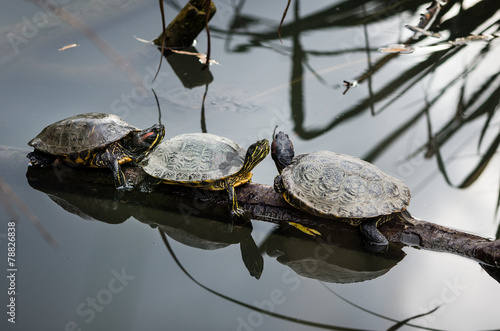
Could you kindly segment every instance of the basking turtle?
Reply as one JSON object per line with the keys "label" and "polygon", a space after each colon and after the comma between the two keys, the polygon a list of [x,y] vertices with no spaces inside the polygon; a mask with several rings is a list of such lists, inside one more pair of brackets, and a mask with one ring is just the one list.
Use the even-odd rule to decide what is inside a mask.
{"label": "basking turtle", "polygon": [[[268,140],[264,139],[252,144],[246,151],[232,140],[208,133],[193,133],[179,135],[163,142],[156,147],[154,151],[143,160],[142,167],[146,173],[162,182],[168,184],[197,187],[209,190],[227,190],[229,198],[229,205],[232,215],[241,216],[245,213],[238,206],[234,187],[250,181],[252,176],[251,170],[266,157],[270,149]],[[151,187],[146,183],[140,187],[144,191],[151,191]]]}
{"label": "basking turtle", "polygon": [[113,173],[116,187],[120,189],[129,187],[119,164],[130,162],[136,162],[146,155],[150,150],[161,142],[165,132],[163,125],[157,124],[148,129],[141,130],[127,123],[116,115],[100,113],[87,113],[70,117],[47,126],[43,131],[27,144],[34,147],[35,151],[27,155],[32,165],[46,166],[58,161],[89,167],[102,168],[109,167]]}
{"label": "basking turtle", "polygon": [[391,219],[394,213],[405,222],[410,222],[412,218],[406,210],[410,200],[410,192],[407,186],[401,181],[384,173],[372,164],[355,157],[327,151],[321,151],[294,156],[293,144],[285,133],[280,132],[273,138],[272,149],[272,157],[280,174],[275,178],[274,185],[275,191],[281,194],[290,205],[311,214],[326,218],[338,219],[355,226],[359,226],[368,243],[387,246],[389,241],[378,231],[377,226]]}

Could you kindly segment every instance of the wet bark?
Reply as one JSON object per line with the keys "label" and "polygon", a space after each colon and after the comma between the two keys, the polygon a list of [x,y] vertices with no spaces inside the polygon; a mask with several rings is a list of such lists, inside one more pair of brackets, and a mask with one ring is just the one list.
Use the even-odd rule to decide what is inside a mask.
{"label": "wet bark", "polygon": [[[500,267],[500,240],[493,240],[413,218],[411,226],[395,216],[391,221],[383,224],[378,228],[391,243],[400,243],[429,250],[452,253],[478,261],[484,266]],[[239,204],[245,211],[248,218],[279,224],[294,222],[317,229],[321,232],[336,231],[346,235],[359,236],[359,229],[342,222],[338,222],[310,215],[290,207],[282,197],[275,192],[271,186],[255,183],[249,183],[236,188]],[[192,188],[161,184],[153,194],[146,195],[137,189],[126,193],[125,199],[129,202],[159,209],[171,210],[178,209],[179,205],[186,206],[191,212],[206,217],[222,218],[227,217],[228,211],[227,193],[220,191],[215,192]],[[52,189],[60,192],[64,189],[62,185],[79,194],[94,194],[116,196],[112,174],[107,170],[76,168],[61,165],[44,168],[28,167],[27,176],[31,186],[45,182]],[[4,147],[0,149],[0,170],[8,172],[27,164],[26,151]],[[125,166],[124,171],[128,179],[136,187],[147,176],[140,168],[133,166]]]}
{"label": "wet bark", "polygon": [[[391,221],[382,224],[379,228],[383,235],[391,242],[404,244],[429,250],[452,253],[475,260],[483,264],[500,268],[500,240],[494,240],[452,229],[422,220],[412,219],[412,226],[395,217]],[[319,229],[330,229],[334,227],[343,227],[342,231],[355,232],[360,230],[342,222],[336,222],[329,219],[314,216],[297,210],[289,206],[280,195],[275,192],[272,186],[256,183],[248,183],[236,189],[239,204],[246,212],[249,218],[280,224],[287,222],[293,222]],[[227,195],[223,192],[212,192],[196,189],[162,185],[169,187],[162,191],[168,190],[169,194],[184,196],[187,201],[197,200],[205,205],[227,206]],[[135,167],[130,167],[125,170],[127,176],[137,182],[141,181],[145,175],[142,170]],[[99,176],[98,179],[109,185],[113,185],[112,176]],[[217,213],[219,209],[204,208],[203,213]],[[91,177],[84,177],[92,182]],[[223,213],[226,208],[221,208]]]}
{"label": "wet bark", "polygon": [[[165,38],[165,47],[170,47],[183,48],[191,46],[198,35],[205,27],[206,23],[206,11],[205,13],[206,4],[206,0],[190,0],[172,21],[158,38],[153,41],[156,45],[161,46],[163,38]],[[216,6],[211,1],[210,6],[209,20],[216,13]]]}
{"label": "wet bark", "polygon": [[[482,263],[496,267],[500,267],[500,240],[493,241],[489,239],[457,230],[452,229],[422,220],[412,219],[413,227],[395,216],[391,222],[384,223],[379,228],[383,235],[391,242],[397,242],[430,250],[452,253],[477,260]],[[324,227],[329,225],[333,220],[320,218],[290,209],[282,197],[275,193],[271,186],[253,183],[242,186],[237,190],[238,200],[243,207],[252,213],[252,217],[266,221],[290,221],[313,227],[315,226]]]}

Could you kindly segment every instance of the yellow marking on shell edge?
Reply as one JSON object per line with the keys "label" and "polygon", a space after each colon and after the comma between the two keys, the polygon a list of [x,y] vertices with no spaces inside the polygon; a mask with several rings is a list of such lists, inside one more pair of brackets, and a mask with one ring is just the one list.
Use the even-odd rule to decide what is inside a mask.
{"label": "yellow marking on shell edge", "polygon": [[231,184],[235,187],[246,183],[251,181],[252,175],[251,171],[248,173],[244,174],[245,176],[238,175],[234,175],[227,178],[211,181],[201,181],[181,182],[173,180],[162,180],[163,184],[173,185],[177,185],[191,187],[199,188],[203,189],[216,191],[223,190],[227,190],[229,184]]}
{"label": "yellow marking on shell edge", "polygon": [[81,165],[85,165],[86,163],[86,161],[82,159],[80,155],[76,155],[78,156],[76,158],[72,157],[69,155],[63,154],[65,155],[61,155],[63,161],[67,163]]}
{"label": "yellow marking on shell edge", "polygon": [[233,186],[236,187],[240,185],[244,184],[248,182],[251,182],[251,179],[253,175],[251,172],[247,172],[249,173],[244,174],[244,176],[238,175],[240,176],[236,176],[236,182],[234,182]]}

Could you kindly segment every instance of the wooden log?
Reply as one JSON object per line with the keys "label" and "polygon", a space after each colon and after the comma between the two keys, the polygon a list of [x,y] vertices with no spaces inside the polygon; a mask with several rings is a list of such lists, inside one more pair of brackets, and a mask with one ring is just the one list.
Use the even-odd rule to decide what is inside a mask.
{"label": "wooden log", "polygon": [[[158,46],[162,46],[163,37],[165,40],[165,47],[185,48],[191,46],[198,35],[205,27],[206,23],[206,11],[205,13],[206,4],[206,0],[190,0],[182,10],[178,14],[154,42]],[[209,20],[212,18],[216,11],[215,5],[211,1],[210,6]]]}
{"label": "wooden log", "polygon": [[[500,240],[493,241],[487,238],[444,227],[434,223],[413,219],[411,225],[403,222],[395,216],[391,221],[383,224],[379,228],[382,233],[392,243],[398,243],[435,251],[452,253],[475,260],[487,266],[500,267]],[[274,192],[272,186],[255,183],[248,183],[237,188],[237,197],[240,205],[246,212],[247,218],[280,224],[294,222],[319,230],[322,234],[337,233],[354,238],[360,238],[359,229],[342,222],[310,215],[295,209],[288,205],[281,196]],[[193,216],[228,220],[228,212],[227,193],[220,191],[213,191],[169,185],[159,185],[156,191],[148,195],[135,190],[117,198],[128,203],[144,205],[154,209],[174,211],[188,217]],[[69,190],[78,195],[91,194],[95,197],[98,191],[101,206],[104,198],[116,202],[117,193],[114,188],[111,173],[107,170],[72,168],[63,165],[46,168],[29,167],[27,175],[30,185],[41,190],[43,182],[56,191]],[[139,167],[129,166],[123,169],[128,179],[136,185],[141,182],[146,175]],[[133,214],[126,216],[113,215],[111,219],[123,221]],[[130,206],[126,206],[126,213],[130,213]],[[66,187],[56,187],[57,182]],[[118,212],[116,207],[113,212]]]}

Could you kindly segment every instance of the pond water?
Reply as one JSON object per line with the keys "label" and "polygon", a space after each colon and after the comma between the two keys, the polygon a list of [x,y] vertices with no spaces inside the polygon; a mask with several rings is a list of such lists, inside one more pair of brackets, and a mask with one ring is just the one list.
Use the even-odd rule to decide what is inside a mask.
{"label": "pond water", "polygon": [[[414,53],[391,55],[377,49],[406,42],[413,34],[404,25],[417,24],[429,1],[292,1],[278,40],[278,26],[287,1],[214,1],[218,11],[211,21],[211,57],[220,64],[210,66],[210,84],[206,87],[207,71],[202,72],[196,59],[165,59],[155,83],[151,83],[161,57],[157,49],[134,38],[155,39],[161,31],[161,18],[157,2],[137,0],[87,1],[55,0],[64,10],[66,24],[38,2],[25,1],[11,2],[0,14],[2,118],[0,122],[1,176],[21,202],[13,202],[15,216],[3,205],[0,235],[3,274],[8,276],[8,220],[16,218],[15,283],[4,277],[0,290],[3,304],[2,330],[308,330],[319,329],[344,330],[492,330],[500,328],[497,302],[500,295],[500,284],[475,261],[447,253],[434,252],[393,244],[386,255],[372,255],[335,237],[311,239],[292,228],[256,220],[231,234],[224,222],[149,209],[140,201],[123,213],[99,198],[98,189],[85,193],[76,186],[68,193],[54,188],[39,189],[27,182],[27,142],[53,121],[91,111],[117,114],[129,123],[145,129],[158,121],[158,113],[151,87],[158,93],[167,138],[183,133],[204,131],[233,139],[245,147],[261,138],[271,138],[275,126],[291,135],[297,154],[324,149],[360,157],[404,181],[412,189],[411,214],[420,219],[490,238],[498,238],[499,165],[498,148],[500,81],[499,38],[452,47],[447,41],[473,34],[498,34],[500,16],[498,0],[449,1],[438,18],[440,39],[429,37],[413,42]],[[277,172],[270,156],[254,170],[253,182],[271,185]],[[247,261],[254,251],[264,258],[260,278],[252,277]],[[28,219],[29,210],[59,245],[55,248]],[[177,1],[165,2],[166,22],[171,21],[184,3]],[[9,322],[6,305],[15,297],[15,324]],[[206,53],[207,36],[200,33],[195,48]],[[345,93],[344,80],[359,82]],[[311,257],[319,251],[328,258],[316,260]],[[57,50],[72,43],[79,46],[61,51]],[[403,325],[397,323],[427,312]],[[16,295],[7,294],[14,283]],[[162,225],[157,228],[148,225],[153,221]]]}

